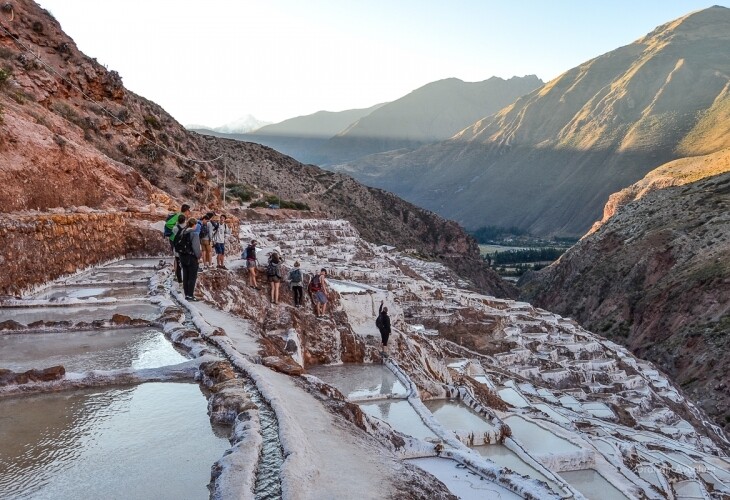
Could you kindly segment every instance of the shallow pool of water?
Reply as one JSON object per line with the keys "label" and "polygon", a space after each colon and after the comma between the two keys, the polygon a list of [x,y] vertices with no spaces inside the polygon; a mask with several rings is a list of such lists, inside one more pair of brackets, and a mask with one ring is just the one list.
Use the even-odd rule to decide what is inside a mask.
{"label": "shallow pool of water", "polygon": [[407,397],[408,391],[392,372],[386,366],[371,364],[343,364],[345,365],[325,366],[321,365],[308,368],[308,373],[316,376],[328,384],[337,388],[344,395],[352,400],[363,399],[386,398],[390,396],[401,397]]}
{"label": "shallow pool of water", "polygon": [[396,430],[404,434],[412,436],[421,439],[436,439],[437,437],[424,423],[408,401],[404,400],[387,400],[375,402],[359,404],[362,411],[369,415],[382,420],[389,424]]}
{"label": "shallow pool of water", "polygon": [[515,390],[512,388],[505,388],[498,391],[500,398],[507,403],[517,408],[529,407],[530,403]]}
{"label": "shallow pool of water", "polygon": [[147,286],[143,285],[92,286],[86,286],[70,285],[66,286],[60,285],[56,285],[37,293],[32,296],[33,299],[50,300],[79,299],[83,300],[92,298],[94,299],[111,298],[124,299],[136,297],[145,297],[148,292]]}
{"label": "shallow pool of water", "polygon": [[600,474],[596,471],[592,469],[560,472],[560,476],[567,482],[585,496],[589,500],[627,500],[626,496],[609,482]]}
{"label": "shallow pool of water", "polygon": [[412,464],[433,475],[448,487],[450,491],[460,499],[478,500],[491,499],[518,500],[520,496],[501,486],[485,479],[466,468],[459,466],[455,460],[432,457],[407,460]]}
{"label": "shallow pool of water", "polygon": [[13,320],[24,325],[28,325],[37,321],[68,321],[72,323],[85,322],[89,323],[95,320],[110,320],[114,314],[120,314],[139,319],[154,320],[159,316],[160,312],[158,306],[142,303],[127,303],[123,304],[58,306],[52,307],[17,307],[0,309],[0,316],[5,320]]}
{"label": "shallow pool of water", "polygon": [[480,434],[487,432],[494,431],[496,428],[466,405],[456,400],[429,400],[424,402],[424,405],[431,411],[436,419],[446,428],[461,434],[462,432]]}
{"label": "shallow pool of water", "polygon": [[99,268],[79,275],[70,280],[72,282],[86,282],[99,281],[103,282],[110,281],[121,281],[142,280],[149,279],[156,271],[150,268],[139,268],[132,266],[130,267],[115,267]]}
{"label": "shallow pool of water", "polygon": [[56,365],[63,365],[67,372],[81,372],[91,370],[109,370],[125,368],[143,369],[178,364],[187,359],[174,348],[161,331],[151,328],[132,328],[130,329],[108,329],[85,331],[74,331],[59,333],[25,333],[0,335],[0,367],[16,371],[23,371],[35,368],[45,368]]}
{"label": "shallow pool of water", "polygon": [[46,498],[61,499],[104,498],[207,499],[211,465],[221,457],[230,444],[222,432],[212,429],[207,414],[207,402],[196,384],[172,383],[148,383],[133,387],[41,395],[0,400],[0,498]]}
{"label": "shallow pool of water", "polygon": [[533,406],[549,416],[553,421],[564,424],[570,423],[570,420],[561,414],[556,411],[548,405],[543,403],[540,403]]}
{"label": "shallow pool of water", "polygon": [[522,475],[526,475],[545,482],[549,485],[551,489],[557,493],[563,494],[563,490],[559,485],[525,462],[520,457],[503,445],[494,444],[492,445],[485,445],[472,447],[475,451],[502,467],[506,467]]}
{"label": "shallow pool of water", "polygon": [[518,416],[511,416],[504,419],[504,422],[508,424],[512,430],[512,436],[525,446],[529,452],[537,454],[562,453],[568,453],[580,450],[579,448],[568,441],[537,425]]}

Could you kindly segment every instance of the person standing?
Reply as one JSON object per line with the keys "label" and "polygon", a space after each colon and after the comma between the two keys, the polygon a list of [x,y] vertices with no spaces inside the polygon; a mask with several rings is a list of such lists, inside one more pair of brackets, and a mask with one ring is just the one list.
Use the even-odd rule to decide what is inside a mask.
{"label": "person standing", "polygon": [[174,272],[176,280],[179,284],[183,284],[182,269],[180,260],[180,256],[176,248],[175,244],[177,240],[182,234],[186,227],[186,222],[187,218],[185,214],[181,214],[177,220],[177,224],[173,228],[170,242],[173,250],[174,260]]}
{"label": "person standing", "polygon": [[230,232],[226,224],[226,216],[224,215],[219,216],[214,216],[211,221],[212,229],[212,242],[216,256],[217,268],[226,270],[225,263],[225,238]]}
{"label": "person standing", "polygon": [[243,257],[246,261],[246,266],[248,273],[248,284],[249,286],[258,290],[260,289],[257,284],[256,271],[257,265],[258,265],[256,253],[256,249],[257,241],[252,239],[251,242],[246,248],[243,253]]}
{"label": "person standing", "polygon": [[383,357],[387,357],[387,346],[390,334],[391,334],[391,326],[390,319],[388,313],[388,308],[384,306],[384,302],[381,300],[378,317],[376,320],[376,326],[381,334],[382,348],[382,353]]}
{"label": "person standing", "polygon": [[199,260],[202,254],[199,235],[195,230],[197,221],[194,217],[187,220],[186,228],[178,238],[180,238],[176,244],[176,249],[179,254],[183,272],[183,289],[186,300],[191,301],[199,300],[194,296],[194,292],[198,274]]}
{"label": "person standing", "polygon": [[200,228],[199,235],[201,243],[202,255],[201,264],[202,262],[201,271],[207,269],[212,263],[212,258],[211,233],[212,225],[210,221],[213,214],[212,212],[204,214],[200,222]]}
{"label": "person standing", "polygon": [[163,231],[163,235],[168,238],[170,246],[174,256],[173,265],[174,273],[178,282],[182,282],[180,265],[174,246],[174,241],[176,233],[176,228],[179,224],[184,223],[185,219],[191,215],[190,212],[191,208],[189,204],[182,204],[179,212],[171,214],[166,219]]}
{"label": "person standing", "polygon": [[278,304],[279,292],[280,285],[282,278],[281,260],[278,253],[274,252],[270,255],[267,267],[267,275],[268,279],[271,284],[271,302],[274,304]]}
{"label": "person standing", "polygon": [[326,279],[327,271],[323,268],[318,275],[315,275],[309,283],[308,291],[313,300],[315,307],[315,313],[317,317],[326,317],[326,311],[328,299],[327,298],[327,292]]}
{"label": "person standing", "polygon": [[299,261],[295,261],[293,269],[289,272],[288,277],[292,291],[293,295],[294,305],[298,308],[302,306],[303,292],[303,277]]}

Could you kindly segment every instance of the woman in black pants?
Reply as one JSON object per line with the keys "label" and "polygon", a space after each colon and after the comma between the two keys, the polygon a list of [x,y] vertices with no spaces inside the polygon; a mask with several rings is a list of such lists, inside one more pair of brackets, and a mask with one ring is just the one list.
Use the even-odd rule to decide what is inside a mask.
{"label": "woman in black pants", "polygon": [[199,259],[202,253],[199,235],[195,230],[197,221],[194,217],[187,220],[187,227],[183,232],[178,243],[176,243],[176,249],[179,255],[183,273],[183,287],[186,300],[191,301],[198,301],[194,296],[194,292],[198,271],[198,265]]}

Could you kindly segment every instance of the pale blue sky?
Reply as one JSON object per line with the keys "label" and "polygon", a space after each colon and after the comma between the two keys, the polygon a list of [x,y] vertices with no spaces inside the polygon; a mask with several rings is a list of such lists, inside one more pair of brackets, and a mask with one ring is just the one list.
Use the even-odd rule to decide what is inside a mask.
{"label": "pale blue sky", "polygon": [[[631,42],[664,23],[688,13],[714,5],[711,1],[679,0],[552,0],[548,1],[482,0],[443,1],[421,0],[205,0],[40,0],[85,53],[120,73],[127,87],[162,106],[183,124],[223,125],[249,113],[262,120],[276,121],[321,110],[340,111],[393,100],[431,81],[452,77],[470,81],[534,74],[546,81],[587,60]],[[730,0],[713,3],[730,7]]]}

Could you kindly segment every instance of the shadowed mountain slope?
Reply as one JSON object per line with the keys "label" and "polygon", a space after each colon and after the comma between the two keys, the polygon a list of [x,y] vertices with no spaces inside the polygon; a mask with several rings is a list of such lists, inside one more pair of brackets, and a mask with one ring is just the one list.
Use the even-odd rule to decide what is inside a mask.
{"label": "shadowed mountain slope", "polygon": [[[552,265],[542,271],[526,275],[520,282],[523,298],[543,307],[575,318],[588,328],[627,346],[638,356],[655,362],[691,395],[725,429],[730,428],[730,367],[727,356],[730,342],[730,149],[713,155],[673,162],[651,173],[639,183],[626,189],[621,202],[606,210],[613,214],[592,234],[588,235]],[[667,189],[657,189],[668,184],[681,184]]]}
{"label": "shadowed mountain slope", "polygon": [[376,155],[336,167],[371,185],[384,187],[416,203],[473,228],[485,225],[514,226],[539,234],[582,235],[598,217],[609,195],[641,179],[648,172],[665,162],[691,154],[707,154],[727,146],[727,99],[730,88],[730,8],[712,7],[662,25],[641,39],[575,67],[549,83],[489,117],[479,121],[448,140],[409,152],[398,151]]}

